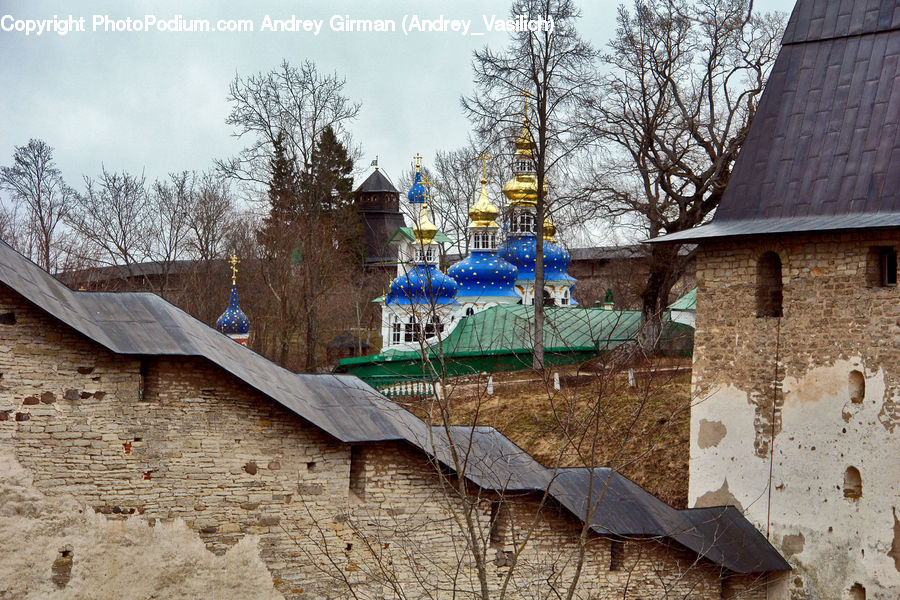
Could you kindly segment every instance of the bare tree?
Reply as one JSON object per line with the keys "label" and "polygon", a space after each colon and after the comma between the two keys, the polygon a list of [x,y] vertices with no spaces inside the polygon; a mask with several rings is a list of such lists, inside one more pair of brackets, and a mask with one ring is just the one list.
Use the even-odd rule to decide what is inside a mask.
{"label": "bare tree", "polygon": [[[434,184],[429,205],[441,230],[453,240],[460,253],[464,255],[468,253],[469,238],[468,234],[469,210],[477,200],[482,172],[481,156],[491,159],[493,152],[479,147],[475,142],[470,140],[468,144],[455,150],[438,151],[435,158],[434,171]],[[486,175],[495,204],[502,208],[506,205],[500,193],[502,172],[499,166],[502,161],[486,160]]]}
{"label": "bare tree", "polygon": [[151,240],[148,257],[159,264],[159,292],[164,298],[168,296],[170,277],[174,263],[186,254],[192,212],[196,194],[196,174],[185,171],[170,174],[168,180],[158,181],[153,184],[148,210],[148,223]]}
{"label": "bare tree", "polygon": [[279,67],[267,73],[259,73],[245,77],[236,76],[230,86],[228,99],[232,104],[232,110],[225,122],[235,128],[235,137],[250,137],[250,145],[237,157],[215,163],[221,172],[231,178],[262,184],[268,183],[268,165],[272,147],[279,136],[283,136],[283,144],[290,159],[296,162],[298,172],[306,171],[309,167],[318,142],[326,128],[330,127],[347,142],[343,126],[356,117],[361,105],[349,100],[344,94],[345,80],[336,74],[322,74],[313,62],[306,60],[298,67],[291,65],[285,59]]}
{"label": "bare tree", "polygon": [[[588,129],[604,146],[609,155],[598,161],[593,186],[602,215],[636,219],[650,238],[691,228],[705,221],[719,203],[777,51],[784,22],[783,15],[750,15],[750,0],[635,0],[632,10],[619,8],[617,32],[603,61],[609,68],[602,80],[602,91],[587,114]],[[643,344],[646,350],[655,351],[670,290],[681,275],[688,257],[679,253],[679,244],[653,245],[649,252],[649,274],[642,293],[642,310],[647,324]]]}
{"label": "bare tree", "polygon": [[30,241],[27,245],[33,247],[33,257],[39,266],[48,271],[56,269],[55,244],[60,225],[69,213],[75,193],[65,182],[53,159],[53,149],[42,140],[32,139],[26,145],[15,147],[12,166],[0,167],[0,188],[8,190],[14,202],[26,208],[25,223]]}
{"label": "bare tree", "polygon": [[[544,22],[545,26],[511,33],[510,46],[503,52],[496,52],[486,48],[475,53],[474,64],[477,93],[463,100],[463,106],[475,123],[479,134],[488,140],[499,132],[512,133],[520,122],[523,96],[533,99],[526,114],[526,128],[530,129],[534,143],[531,159],[537,180],[535,297],[540,299],[544,284],[543,262],[543,222],[548,209],[548,199],[543,192],[555,165],[585,147],[586,138],[576,133],[576,112],[586,100],[595,77],[593,66],[595,51],[579,35],[575,26],[581,13],[572,0],[516,0],[509,11],[513,19],[523,16],[531,20]],[[543,304],[539,301],[535,303],[534,346],[534,368],[543,369],[544,330]]]}
{"label": "bare tree", "polygon": [[151,219],[148,209],[148,196],[144,175],[136,176],[128,173],[107,171],[104,167],[99,178],[84,177],[85,192],[77,196],[68,218],[69,224],[79,235],[92,242],[101,255],[100,262],[109,265],[123,265],[132,278],[136,275],[135,266],[147,259],[150,254],[153,232]]}
{"label": "bare tree", "polygon": [[234,202],[230,188],[224,180],[211,173],[207,173],[202,175],[197,183],[188,214],[188,225],[190,230],[187,241],[189,251],[203,262],[222,257],[226,238],[234,220]]}

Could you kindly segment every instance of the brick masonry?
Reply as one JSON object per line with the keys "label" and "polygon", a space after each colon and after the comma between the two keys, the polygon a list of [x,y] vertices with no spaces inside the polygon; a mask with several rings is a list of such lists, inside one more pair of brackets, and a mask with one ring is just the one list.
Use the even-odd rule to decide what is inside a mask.
{"label": "brick masonry", "polygon": [[[703,243],[697,252],[698,294],[693,379],[689,505],[699,506],[734,503],[764,532],[771,526],[771,539],[797,568],[797,573],[774,598],[844,598],[856,583],[866,588],[867,598],[896,598],[900,590],[900,532],[894,513],[900,506],[900,381],[900,289],[879,286],[876,247],[900,247],[900,232],[810,234]],[[758,258],[771,250],[779,255],[782,265],[783,318],[756,316]],[[855,498],[845,479],[851,466],[861,473],[862,494]],[[864,382],[864,392],[858,396],[859,382]]]}
{"label": "brick masonry", "polygon": [[[0,284],[0,442],[13,446],[17,459],[33,473],[36,487],[49,494],[68,494],[111,517],[130,516],[154,521],[181,518],[197,532],[212,551],[221,554],[248,532],[260,535],[260,550],[279,591],[289,598],[345,598],[348,583],[366,598],[421,597],[444,597],[452,586],[462,592],[456,597],[473,597],[480,585],[460,527],[468,527],[486,548],[488,587],[496,594],[506,582],[507,597],[545,597],[573,582],[581,547],[581,523],[555,506],[544,506],[536,495],[497,497],[447,477],[420,452],[396,442],[351,446],[337,441],[217,367],[199,358],[133,357],[115,355],[32,306],[10,289]],[[622,598],[626,585],[628,598],[668,597],[718,599],[738,584],[723,583],[720,570],[683,549],[650,539],[623,540],[620,565],[610,570],[612,541],[588,534],[576,598]],[[752,590],[741,598],[764,598],[753,578],[738,578]],[[535,524],[524,551],[514,554]]]}

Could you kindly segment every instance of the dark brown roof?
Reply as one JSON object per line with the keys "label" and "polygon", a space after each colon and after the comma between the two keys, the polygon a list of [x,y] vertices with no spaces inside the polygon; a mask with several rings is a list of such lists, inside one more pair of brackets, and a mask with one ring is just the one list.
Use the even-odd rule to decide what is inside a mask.
{"label": "dark brown roof", "polygon": [[660,238],[664,241],[681,241],[735,235],[900,226],[900,4],[895,0],[798,0],[753,122],[712,224]]}
{"label": "dark brown roof", "polygon": [[376,169],[360,186],[354,193],[356,194],[367,193],[385,193],[398,194],[400,193],[380,170]]}

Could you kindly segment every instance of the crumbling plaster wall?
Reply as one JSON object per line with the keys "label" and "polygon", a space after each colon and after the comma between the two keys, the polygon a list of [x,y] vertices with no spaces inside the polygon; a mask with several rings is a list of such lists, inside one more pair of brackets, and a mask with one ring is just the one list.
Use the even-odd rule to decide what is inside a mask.
{"label": "crumbling plaster wall", "polygon": [[126,519],[109,519],[64,494],[47,495],[35,488],[30,473],[16,462],[10,447],[0,442],[0,555],[0,597],[41,600],[132,598],[155,598],[162,600],[205,598],[254,598],[272,600],[283,597],[274,590],[271,576],[259,555],[256,536],[246,536],[220,557],[209,552],[197,534],[178,519],[154,525],[136,515]]}
{"label": "crumbling plaster wall", "polygon": [[[771,539],[797,568],[798,575],[779,597],[821,599],[843,597],[856,582],[865,586],[867,598],[897,598],[900,589],[900,527],[895,527],[895,512],[900,506],[900,416],[900,289],[870,286],[870,247],[900,245],[898,234],[813,234],[764,240],[706,243],[699,248],[697,328],[694,358],[689,501],[690,505],[736,504],[765,533],[771,526]],[[783,319],[755,317],[756,261],[765,251],[777,251],[783,264]],[[845,497],[845,472],[850,467],[858,468],[862,481],[862,497]],[[865,378],[865,397],[853,402],[849,380],[851,371],[859,371]],[[771,505],[768,496],[771,455]]]}

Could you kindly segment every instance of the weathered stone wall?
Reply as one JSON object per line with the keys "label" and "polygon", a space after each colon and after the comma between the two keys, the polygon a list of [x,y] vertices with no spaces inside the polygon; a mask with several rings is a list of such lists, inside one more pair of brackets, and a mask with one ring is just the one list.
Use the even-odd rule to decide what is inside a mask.
{"label": "weathered stone wall", "polygon": [[[867,598],[896,598],[900,590],[900,534],[895,515],[900,503],[900,411],[900,289],[878,285],[872,247],[900,246],[900,234],[892,231],[803,235],[705,243],[698,250],[697,330],[694,357],[689,504],[699,506],[734,503],[764,532],[771,526],[771,539],[797,567],[800,575],[782,590],[781,598],[839,598],[858,583],[866,588]],[[769,250],[778,254],[782,264],[783,317],[757,317],[757,267],[759,258]],[[851,466],[861,475],[861,495],[845,477]]]}
{"label": "weathered stone wall", "polygon": [[[451,580],[462,590],[479,587],[460,529],[463,502],[454,493],[456,479],[442,476],[425,455],[399,442],[350,446],[339,442],[203,359],[117,356],[40,311],[3,285],[0,290],[0,442],[13,448],[18,461],[32,472],[35,487],[47,494],[66,494],[108,515],[138,515],[152,523],[179,517],[200,534],[207,547],[220,555],[247,534],[258,534],[260,552],[280,593],[295,598],[348,598],[347,585],[355,585],[360,598],[396,597],[400,588],[406,597],[446,597]],[[628,597],[720,598],[720,572],[705,562],[694,563],[691,553],[651,540],[625,540],[621,566],[610,571],[610,541],[590,536],[577,598],[622,598],[622,583],[629,580]],[[530,547],[519,556],[510,597],[545,596],[571,579],[579,546],[580,523],[551,506],[538,519]],[[497,591],[511,564],[514,546],[533,521],[540,499],[532,496],[501,498],[488,494],[478,500],[471,525],[488,547],[489,587]],[[480,493],[470,485],[466,493]]]}

